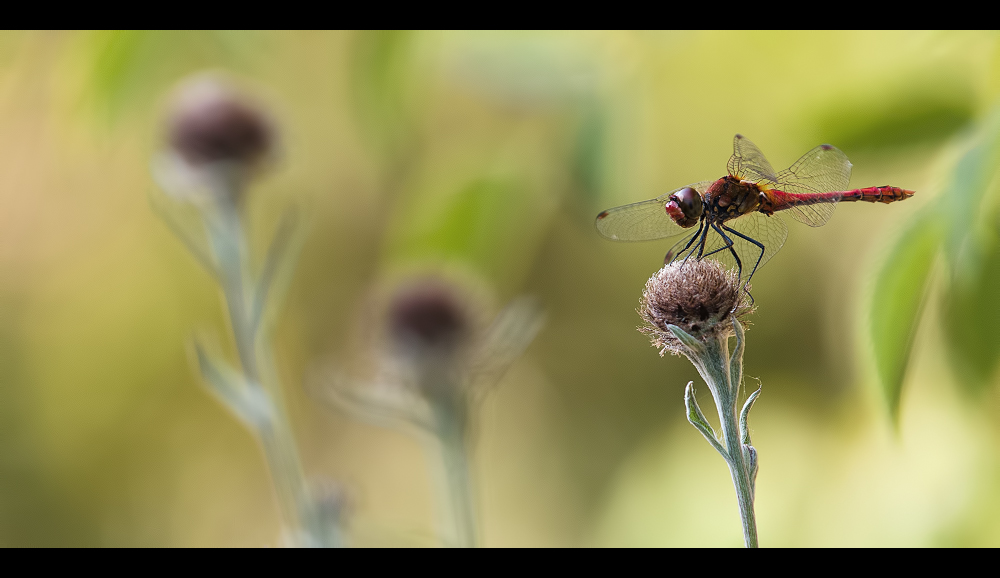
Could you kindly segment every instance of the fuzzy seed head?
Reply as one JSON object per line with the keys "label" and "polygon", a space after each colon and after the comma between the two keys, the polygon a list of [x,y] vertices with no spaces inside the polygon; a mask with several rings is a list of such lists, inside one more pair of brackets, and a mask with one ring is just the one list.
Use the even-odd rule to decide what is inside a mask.
{"label": "fuzzy seed head", "polygon": [[187,82],[178,92],[173,110],[168,120],[168,139],[172,148],[190,165],[197,166],[218,162],[232,162],[248,166],[253,165],[268,155],[274,144],[274,130],[268,117],[234,89],[218,79],[206,77]]}
{"label": "fuzzy seed head", "polygon": [[654,346],[660,349],[661,356],[666,350],[678,355],[681,351],[682,343],[668,330],[668,325],[675,325],[696,338],[703,340],[731,335],[733,331],[731,319],[734,315],[746,324],[744,318],[751,313],[746,294],[742,289],[736,271],[728,271],[720,264],[711,260],[701,260],[666,265],[647,281],[638,312],[646,324],[638,330],[649,336]]}

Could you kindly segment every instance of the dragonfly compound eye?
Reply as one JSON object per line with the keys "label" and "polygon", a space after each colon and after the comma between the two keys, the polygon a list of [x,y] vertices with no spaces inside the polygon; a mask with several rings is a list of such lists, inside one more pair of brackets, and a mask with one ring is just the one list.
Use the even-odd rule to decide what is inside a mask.
{"label": "dragonfly compound eye", "polygon": [[697,224],[703,212],[703,205],[701,195],[694,189],[690,187],[685,187],[671,196],[665,207],[667,213],[675,223],[682,227],[691,227]]}

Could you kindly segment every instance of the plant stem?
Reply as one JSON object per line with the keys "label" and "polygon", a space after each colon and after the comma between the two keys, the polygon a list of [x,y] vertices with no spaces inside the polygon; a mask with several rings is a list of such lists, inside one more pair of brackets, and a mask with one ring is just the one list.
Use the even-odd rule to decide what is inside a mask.
{"label": "plant stem", "polygon": [[[758,545],[754,505],[754,496],[750,466],[745,457],[738,420],[738,397],[740,382],[734,382],[727,336],[707,340],[700,355],[689,356],[711,391],[718,410],[723,444],[726,450],[725,458],[729,467],[737,496],[746,547],[755,549]],[[742,352],[739,348],[731,362],[741,365],[737,375],[742,376]]]}
{"label": "plant stem", "polygon": [[477,546],[477,532],[475,511],[468,456],[466,401],[462,395],[439,395],[434,397],[436,436],[440,448],[443,471],[444,493],[442,506],[448,508],[447,518],[451,524],[453,545],[457,547],[472,548]]}
{"label": "plant stem", "polygon": [[285,413],[280,388],[275,382],[268,392],[261,380],[261,363],[257,349],[257,337],[247,305],[252,296],[253,285],[248,276],[245,238],[238,208],[232,200],[236,195],[220,195],[214,210],[205,210],[205,220],[213,252],[219,268],[219,277],[227,306],[232,330],[247,388],[260,398],[269,400],[267,418],[251,425],[260,441],[276,491],[283,519],[295,545],[312,545],[316,528],[310,500],[293,434]]}

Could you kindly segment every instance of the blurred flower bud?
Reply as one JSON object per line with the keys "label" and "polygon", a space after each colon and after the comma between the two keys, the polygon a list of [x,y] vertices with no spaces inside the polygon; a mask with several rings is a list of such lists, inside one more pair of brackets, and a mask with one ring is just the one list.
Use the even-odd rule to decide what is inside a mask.
{"label": "blurred flower bud", "polygon": [[450,357],[459,350],[472,331],[472,324],[464,304],[453,290],[438,281],[424,281],[401,288],[393,297],[388,309],[388,327],[389,337],[393,345],[418,356],[433,355],[443,357]]}
{"label": "blurred flower bud", "polygon": [[199,203],[215,200],[239,201],[248,179],[256,174],[276,148],[276,131],[268,115],[246,95],[223,78],[209,75],[199,75],[182,83],[175,92],[166,123],[167,150],[155,156],[151,167],[154,178],[164,191],[174,198]]}
{"label": "blurred flower bud", "polygon": [[359,325],[360,341],[366,352],[352,357],[355,363],[365,358],[372,363],[367,369],[359,363],[357,371],[372,371],[371,378],[355,379],[349,375],[354,372],[336,369],[321,378],[330,386],[317,387],[314,391],[337,407],[376,424],[442,435],[449,427],[464,431],[468,415],[530,344],[542,326],[544,314],[534,298],[516,298],[490,320],[483,314],[488,298],[472,289],[475,283],[453,282],[446,277],[428,276],[393,285],[392,293],[378,292],[363,310]]}
{"label": "blurred flower bud", "polygon": [[742,321],[752,311],[747,303],[746,293],[740,289],[740,282],[735,271],[726,271],[722,265],[714,261],[706,259],[682,263],[675,263],[665,266],[647,281],[638,313],[647,324],[638,330],[650,337],[653,345],[661,349],[661,356],[666,350],[676,354],[681,353],[681,342],[668,330],[668,325],[675,325],[694,337],[703,341],[713,338],[731,335],[733,331],[731,316],[735,315]]}
{"label": "blurred flower bud", "polygon": [[197,166],[219,162],[231,162],[250,166],[267,156],[273,147],[274,130],[270,120],[263,112],[232,87],[218,78],[203,76],[187,82],[179,89],[168,122],[168,140],[171,147],[190,165]]}

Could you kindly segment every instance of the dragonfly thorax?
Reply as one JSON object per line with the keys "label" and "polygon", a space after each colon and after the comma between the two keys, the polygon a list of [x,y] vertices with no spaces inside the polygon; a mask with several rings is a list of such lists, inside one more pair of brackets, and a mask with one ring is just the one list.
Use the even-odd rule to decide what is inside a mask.
{"label": "dragonfly thorax", "polygon": [[704,196],[704,201],[706,217],[715,222],[722,222],[756,211],[760,205],[761,189],[756,183],[745,181],[733,176],[726,176],[716,181],[709,187]]}

